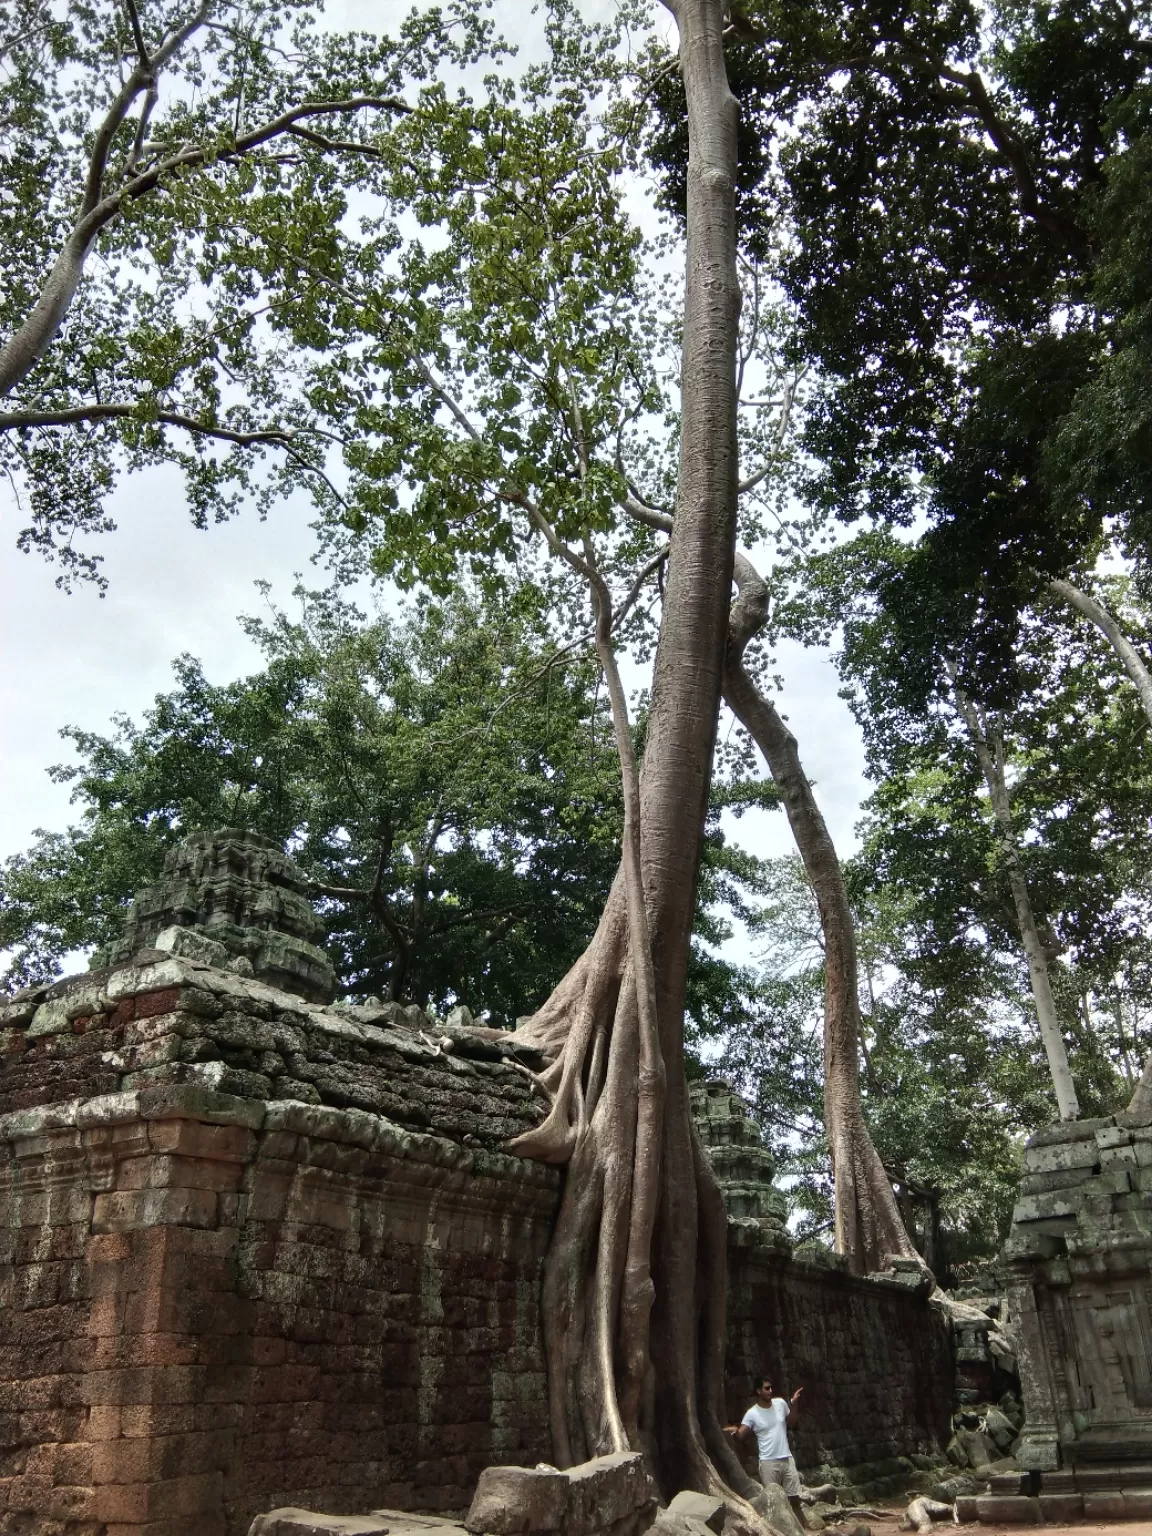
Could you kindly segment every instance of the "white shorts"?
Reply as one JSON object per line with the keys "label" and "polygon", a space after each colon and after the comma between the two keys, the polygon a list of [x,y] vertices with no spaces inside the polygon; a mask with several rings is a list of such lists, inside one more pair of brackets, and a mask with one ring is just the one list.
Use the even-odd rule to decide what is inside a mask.
{"label": "white shorts", "polygon": [[790,1498],[800,1497],[801,1489],[801,1482],[793,1456],[783,1458],[759,1461],[759,1474],[762,1485],[766,1487],[777,1485],[781,1486],[786,1496]]}

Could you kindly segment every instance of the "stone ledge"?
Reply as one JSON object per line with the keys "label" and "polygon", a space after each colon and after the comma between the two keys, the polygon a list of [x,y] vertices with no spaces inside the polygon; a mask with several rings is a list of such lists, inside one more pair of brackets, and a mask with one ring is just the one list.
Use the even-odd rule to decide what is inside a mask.
{"label": "stone ledge", "polygon": [[441,1169],[549,1190],[559,1189],[560,1171],[550,1166],[483,1149],[465,1147],[444,1137],[409,1130],[367,1111],[338,1109],[287,1100],[258,1101],[227,1095],[189,1085],[174,1085],[103,1095],[88,1099],[72,1099],[0,1116],[0,1143],[17,1143],[56,1130],[81,1130],[153,1120],[184,1119],[267,1132],[284,1131],[311,1139],[333,1141]]}

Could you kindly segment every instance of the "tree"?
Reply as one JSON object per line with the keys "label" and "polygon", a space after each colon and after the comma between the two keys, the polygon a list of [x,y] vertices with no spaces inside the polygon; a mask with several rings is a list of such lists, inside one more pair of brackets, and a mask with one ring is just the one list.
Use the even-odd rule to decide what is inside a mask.
{"label": "tree", "polygon": [[[264,670],[224,686],[211,685],[193,658],[177,658],[178,689],[159,697],[140,725],[120,716],[111,736],[66,730],[81,763],[51,771],[72,786],[80,820],[64,833],[47,833],[0,871],[0,942],[13,954],[7,980],[18,985],[51,979],[69,952],[118,938],[127,904],[140,887],[158,877],[166,851],[191,831],[242,824],[288,845],[307,876],[327,922],[327,945],[343,992],[354,997],[382,995],[441,1011],[460,1001],[507,1029],[549,992],[593,932],[617,863],[621,815],[618,766],[603,698],[588,656],[555,646],[516,610],[485,611],[461,592],[442,603],[424,600],[401,617],[368,620],[335,594],[298,591],[299,617],[276,610],[244,624],[267,658]],[[747,916],[763,890],[763,866],[719,832],[720,808],[744,805],[758,787],[727,781],[710,808],[689,973],[688,1006],[696,1037],[707,1038],[744,993],[746,977],[712,950],[730,931],[730,914]]]}
{"label": "tree", "polygon": [[[570,636],[588,628],[608,689],[624,790],[623,862],[588,950],[520,1032],[557,1058],[542,1080],[554,1108],[518,1151],[567,1165],[564,1202],[547,1267],[546,1312],[554,1455],[563,1463],[599,1451],[644,1446],[669,1493],[684,1485],[721,1492],[743,1522],[755,1518],[733,1490],[750,1487],[720,1429],[726,1224],[720,1193],[691,1127],[685,1076],[684,1013],[728,621],[741,447],[757,435],[736,425],[736,357],[740,301],[734,227],[736,109],[725,78],[722,9],[717,0],[676,0],[690,137],[686,271],[678,390],[668,385],[641,241],[624,214],[621,173],[635,158],[641,109],[620,31],[587,27],[562,3],[547,18],[551,58],[514,79],[489,79],[479,102],[430,89],[421,109],[402,116],[362,162],[360,222],[331,200],[302,219],[274,187],[246,204],[222,197],[219,226],[196,212],[204,267],[225,270],[249,311],[261,307],[278,342],[277,365],[261,374],[284,416],[331,435],[340,463],[315,484],[315,500],[337,553],[370,560],[379,573],[444,594],[470,569],[486,594],[508,589],[511,569],[536,582]],[[613,652],[621,644],[651,645],[653,603],[660,615],[640,761]],[[628,520],[632,506],[675,486],[675,523],[667,543]],[[326,177],[307,143],[298,151],[323,190]],[[632,440],[660,427],[660,441],[650,454]]]}
{"label": "tree", "polygon": [[989,725],[987,717],[960,686],[953,668],[950,673],[957,708],[964,722],[983,775],[1001,842],[1003,863],[1012,895],[1020,937],[1028,965],[1030,981],[1040,1031],[1045,1047],[1061,1119],[1072,1120],[1078,1116],[1079,1108],[1049,977],[1049,957],[1034,912],[1013,823],[1003,735],[998,725]]}
{"label": "tree", "polygon": [[[971,1263],[992,1260],[1003,1243],[1019,1188],[1019,1153],[1022,1140],[1050,1118],[1040,1051],[1020,997],[1019,965],[985,947],[938,943],[918,889],[887,884],[875,852],[884,830],[873,813],[873,825],[860,858],[849,861],[845,873],[859,946],[862,1111],[886,1175],[897,1189],[902,1219],[941,1286],[951,1289]],[[761,941],[758,965],[741,1007],[730,1014],[717,1067],[745,1095],[766,1133],[786,1182],[798,1240],[819,1239],[833,1224],[820,1052],[825,991],[823,929],[811,886],[798,855],[773,861],[767,896],[751,928]]]}
{"label": "tree", "polygon": [[[468,3],[411,15],[395,39],[322,31],[305,5],[234,4],[231,0],[107,0],[57,13],[45,0],[12,0],[0,19],[8,107],[0,124],[3,298],[0,307],[0,462],[31,520],[19,544],[61,562],[64,581],[98,574],[98,562],[76,538],[111,527],[102,506],[119,472],[170,459],[184,470],[190,508],[198,522],[226,515],[251,491],[265,503],[277,491],[323,479],[326,440],[311,417],[290,414],[277,374],[291,363],[276,342],[275,315],[263,317],[236,255],[283,235],[322,251],[393,122],[438,101],[437,70],[473,62],[491,45],[490,29]],[[270,451],[278,462],[272,477],[261,480],[258,462]],[[423,93],[411,102],[400,91],[424,83]]]}
{"label": "tree", "polygon": [[1023,616],[1015,661],[1019,682],[1015,708],[993,712],[976,705],[952,673],[939,678],[927,709],[920,707],[924,679],[909,685],[884,604],[869,592],[866,572],[885,560],[909,559],[907,548],[869,536],[831,558],[833,587],[857,594],[847,605],[843,666],[867,743],[870,768],[879,785],[872,803],[876,826],[871,855],[882,884],[913,893],[940,952],[981,954],[1024,947],[1034,987],[1039,969],[1046,985],[1049,1029],[1074,1038],[1087,1082],[1081,1085],[1095,1105],[1116,1091],[1101,1082],[1082,1023],[1096,1011],[1076,999],[1109,994],[1122,976],[1138,977],[1144,943],[1147,837],[1152,814],[1144,740],[1148,723],[1133,692],[1115,689],[1113,664],[1062,602]]}
{"label": "tree", "polygon": [[[797,350],[820,371],[823,387],[804,434],[813,460],[807,491],[817,504],[849,522],[864,517],[903,526],[923,513],[930,527],[885,593],[913,672],[932,677],[949,649],[968,690],[995,688],[982,704],[1008,705],[1017,619],[1051,579],[1085,579],[1110,538],[1143,570],[1147,546],[1148,464],[1141,384],[1148,346],[1145,296],[1136,278],[1146,248],[1149,64],[1148,18],[1141,8],[1108,5],[956,7],[922,3],[844,5],[835,0],[783,6],[761,0],[748,10],[757,38],[733,43],[733,78],[747,118],[740,205],[743,242],[778,251],[775,269],[793,307]],[[651,143],[672,203],[682,200],[683,144],[675,80],[664,81],[664,118]],[[793,126],[777,158],[770,153],[782,121]]]}
{"label": "tree", "polygon": [[7,861],[2,883],[0,940],[19,947],[12,979],[43,980],[68,950],[112,939],[134,890],[158,875],[164,853],[188,832],[224,825],[246,825],[289,845],[323,902],[330,950],[345,990],[438,1006],[461,1000],[510,1027],[577,954],[612,880],[620,822],[618,771],[589,660],[554,650],[515,612],[484,612],[461,593],[444,603],[423,603],[399,620],[380,615],[371,622],[334,594],[299,592],[299,618],[277,611],[244,625],[267,659],[265,670],[225,686],[212,686],[191,657],[177,660],[178,691],[160,697],[140,727],[121,717],[113,737],[68,731],[81,756],[80,766],[53,770],[83,808],[80,824],[65,834],[44,835],[30,853]]}

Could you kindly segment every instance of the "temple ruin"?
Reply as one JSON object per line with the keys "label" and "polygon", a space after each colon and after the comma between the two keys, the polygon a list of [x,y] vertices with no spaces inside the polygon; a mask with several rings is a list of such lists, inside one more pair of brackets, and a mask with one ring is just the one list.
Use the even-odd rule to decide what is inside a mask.
{"label": "temple ruin", "polygon": [[990,1496],[977,1501],[979,1519],[1043,1521],[1152,1517],[1152,1209],[1152,1114],[1122,1112],[1110,1117],[1060,1123],[1036,1133],[1025,1150],[1023,1182],[1003,1260],[1009,1278],[1008,1299],[1017,1337],[1026,1422],[1017,1457],[1022,1472],[1000,1480]]}
{"label": "temple ruin", "polygon": [[[434,1020],[412,1006],[331,1004],[333,984],[298,873],[275,847],[246,833],[223,833],[185,843],[131,914],[124,942],[87,973],[10,997],[0,1005],[0,1181],[3,1360],[0,1418],[0,1529],[50,1536],[242,1536],[255,1516],[283,1504],[351,1513],[379,1508],[463,1512],[485,1467],[551,1459],[540,1323],[540,1271],[559,1197],[561,1172],[501,1151],[544,1107],[522,1066],[539,1065],[496,1033]],[[811,1478],[852,1484],[867,1496],[897,1490],[917,1467],[937,1466],[950,1434],[954,1363],[947,1322],[914,1273],[855,1279],[833,1257],[793,1253],[769,1155],[739,1099],[721,1082],[694,1088],[696,1118],[726,1195],[730,1233],[729,1382],[733,1415],[746,1405],[750,1377],[763,1367],[806,1389],[796,1457]]]}

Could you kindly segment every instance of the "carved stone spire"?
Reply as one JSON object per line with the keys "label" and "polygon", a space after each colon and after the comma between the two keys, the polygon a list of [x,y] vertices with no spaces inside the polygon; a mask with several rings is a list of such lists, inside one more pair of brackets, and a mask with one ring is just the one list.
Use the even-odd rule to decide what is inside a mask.
{"label": "carved stone spire", "polygon": [[130,908],[123,938],[92,958],[93,967],[124,962],[144,948],[160,949],[246,972],[270,985],[318,1003],[330,1002],[336,991],[335,973],[321,946],[325,930],[308,897],[308,883],[298,867],[273,840],[247,830],[229,828],[193,834],[166,855],[161,880],[139,892]]}

